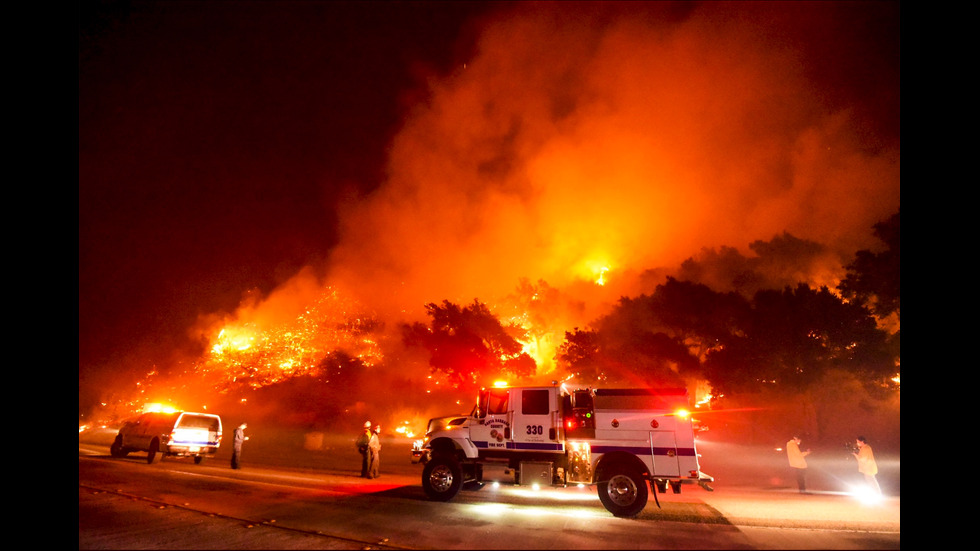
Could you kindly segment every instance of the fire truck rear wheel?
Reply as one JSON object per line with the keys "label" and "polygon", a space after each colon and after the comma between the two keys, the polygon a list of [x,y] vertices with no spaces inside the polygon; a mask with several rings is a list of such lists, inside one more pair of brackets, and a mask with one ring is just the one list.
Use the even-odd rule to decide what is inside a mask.
{"label": "fire truck rear wheel", "polygon": [[430,499],[438,501],[449,501],[460,491],[463,479],[461,466],[455,459],[442,456],[434,456],[426,464],[423,470],[422,479],[423,490]]}
{"label": "fire truck rear wheel", "polygon": [[617,517],[634,517],[640,513],[646,505],[648,498],[648,488],[645,480],[638,474],[630,470],[617,470],[606,480],[600,481],[597,486],[597,492],[604,507]]}

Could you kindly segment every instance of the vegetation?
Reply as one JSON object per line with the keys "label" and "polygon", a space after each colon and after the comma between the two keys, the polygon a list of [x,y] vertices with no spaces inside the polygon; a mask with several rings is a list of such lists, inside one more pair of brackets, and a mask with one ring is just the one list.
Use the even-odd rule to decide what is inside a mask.
{"label": "vegetation", "polygon": [[[746,286],[730,291],[717,291],[704,284],[668,277],[652,294],[621,298],[611,312],[594,322],[590,328],[568,330],[556,354],[557,379],[593,386],[691,386],[693,382],[707,382],[714,397],[728,407],[748,411],[763,403],[767,412],[746,415],[732,431],[746,431],[739,437],[780,440],[789,424],[816,439],[851,439],[849,421],[862,416],[865,426],[877,423],[881,433],[892,433],[897,438],[898,401],[896,376],[900,371],[900,214],[874,226],[885,248],[879,252],[859,250],[837,289],[811,287],[801,282],[778,289],[756,287],[750,296],[745,295]],[[431,322],[402,326],[403,344],[426,350],[432,372],[442,372],[457,387],[485,386],[501,375],[516,381],[535,372],[534,361],[520,350],[528,334],[518,325],[503,325],[487,306],[477,300],[465,308],[447,301],[426,306]],[[781,242],[798,248],[807,244],[784,235]],[[759,282],[750,275],[741,281]]]}
{"label": "vegetation", "polygon": [[526,336],[526,331],[516,324],[503,325],[484,303],[475,300],[471,305],[462,307],[445,300],[440,306],[434,303],[426,304],[426,312],[432,319],[428,326],[419,322],[404,325],[402,331],[405,344],[411,346],[420,346],[428,350],[432,369],[445,373],[454,385],[480,385],[493,383],[488,378],[509,375],[518,378],[534,374],[535,362],[527,353],[522,352],[523,347],[518,339]]}
{"label": "vegetation", "polygon": [[[556,359],[564,378],[573,378],[581,384],[682,385],[691,379],[705,379],[718,394],[756,393],[771,388],[794,393],[806,391],[833,372],[842,371],[856,376],[870,387],[880,386],[896,374],[901,360],[897,337],[880,326],[881,317],[898,314],[900,302],[899,214],[875,227],[888,249],[882,252],[859,251],[836,293],[827,287],[813,288],[803,283],[781,289],[760,289],[749,299],[736,292],[717,292],[702,284],[668,278],[650,295],[621,298],[614,310],[596,322],[593,328],[567,332]],[[430,352],[432,370],[444,372],[455,384],[487,384],[486,376],[504,372],[518,377],[533,373],[534,363],[521,349],[520,341],[524,330],[515,325],[503,326],[484,304],[477,301],[463,308],[450,302],[427,305],[431,325],[417,324],[403,326],[403,341],[410,346],[422,346]]]}

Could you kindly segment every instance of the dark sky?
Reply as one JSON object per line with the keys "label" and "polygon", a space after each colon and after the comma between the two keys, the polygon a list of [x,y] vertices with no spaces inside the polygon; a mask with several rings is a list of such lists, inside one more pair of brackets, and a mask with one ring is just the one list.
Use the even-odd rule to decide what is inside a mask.
{"label": "dark sky", "polygon": [[418,85],[413,79],[428,71],[444,71],[453,63],[463,20],[486,9],[482,3],[304,2],[167,2],[81,1],[79,25],[79,383],[89,368],[141,360],[140,346],[146,339],[184,345],[183,333],[200,314],[233,309],[248,289],[270,290],[301,268],[322,258],[335,240],[336,218],[332,205],[345,194],[358,194],[377,185],[384,173],[384,151],[400,120],[402,95]]}
{"label": "dark sky", "polygon": [[[277,2],[81,1],[79,17],[79,408],[97,398],[106,381],[170,361],[170,352],[195,353],[186,331],[201,315],[234,311],[246,291],[270,292],[306,266],[365,265],[365,274],[392,270],[377,285],[413,280],[439,283],[411,298],[427,301],[482,295],[474,277],[502,264],[517,268],[494,278],[508,288],[519,276],[556,278],[582,269],[579,227],[605,225],[593,256],[637,271],[654,262],[679,262],[703,246],[741,245],[785,231],[849,249],[868,244],[871,225],[894,211],[899,199],[899,8],[892,2],[689,3]],[[635,161],[664,167],[598,202],[621,215],[610,223],[571,209],[590,204],[601,182],[555,184],[534,174],[560,172],[569,159],[595,158],[595,164],[620,170],[616,182],[632,181],[630,148],[639,141]],[[652,227],[645,223],[679,210],[642,210],[649,180],[671,177],[682,192],[686,223]],[[468,236],[440,244],[440,258],[422,262],[407,253],[432,255],[425,246],[448,234]],[[649,132],[650,139],[617,142],[638,130],[686,127],[686,133]],[[653,235],[668,235],[672,244],[635,251]],[[664,187],[653,206],[668,204]],[[473,273],[450,274],[465,264]],[[828,159],[826,151],[848,152]],[[488,257],[472,258],[477,247]]]}

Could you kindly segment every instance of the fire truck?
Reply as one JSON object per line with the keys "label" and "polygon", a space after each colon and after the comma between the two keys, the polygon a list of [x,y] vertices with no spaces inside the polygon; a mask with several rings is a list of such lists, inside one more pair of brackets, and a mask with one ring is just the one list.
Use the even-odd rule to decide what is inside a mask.
{"label": "fire truck", "polygon": [[430,421],[425,438],[413,446],[413,462],[423,464],[422,487],[431,500],[447,501],[456,496],[465,483],[482,486],[484,466],[505,464],[514,473],[515,483],[563,486],[570,484],[596,485],[601,504],[617,517],[635,517],[645,508],[649,496],[648,483],[660,494],[668,488],[679,494],[682,485],[696,484],[711,492],[713,478],[700,471],[687,392],[683,389],[568,389],[562,385],[546,387],[496,387],[482,390],[470,415],[437,418]]}

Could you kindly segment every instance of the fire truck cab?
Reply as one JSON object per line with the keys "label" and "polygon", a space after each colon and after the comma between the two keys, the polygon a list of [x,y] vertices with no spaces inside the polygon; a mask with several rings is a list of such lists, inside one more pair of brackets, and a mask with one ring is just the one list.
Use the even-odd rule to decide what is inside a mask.
{"label": "fire truck cab", "polygon": [[668,486],[678,494],[682,484],[698,484],[708,490],[713,478],[700,472],[691,417],[687,415],[688,399],[685,389],[567,389],[563,386],[490,388],[482,390],[471,413],[462,420],[457,416],[452,424],[430,423],[430,430],[413,451],[413,462],[423,462],[422,485],[430,499],[448,501],[456,495],[464,482],[482,483],[484,465],[490,462],[505,462],[515,473],[515,482],[519,484],[595,484],[602,504],[616,516],[633,517],[645,507],[648,497],[648,480],[662,494]]}

